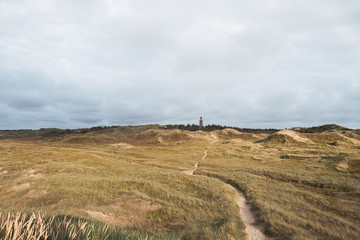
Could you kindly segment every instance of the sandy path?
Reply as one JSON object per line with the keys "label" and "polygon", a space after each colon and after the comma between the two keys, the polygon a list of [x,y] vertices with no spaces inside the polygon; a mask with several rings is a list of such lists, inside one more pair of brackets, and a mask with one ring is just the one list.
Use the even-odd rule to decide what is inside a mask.
{"label": "sandy path", "polygon": [[254,225],[256,221],[255,218],[254,214],[252,213],[251,208],[246,202],[246,200],[243,194],[233,187],[237,192],[238,194],[238,199],[237,203],[240,209],[240,213],[244,223],[245,223],[247,236],[248,236],[247,240],[271,240],[272,238],[267,237],[263,232],[263,228],[260,226]]}
{"label": "sandy path", "polygon": [[207,149],[204,153],[203,157],[199,161],[195,163],[194,168],[193,170],[188,171],[184,171],[185,173],[189,175],[193,175],[194,173],[199,167],[200,162],[204,160],[207,156],[208,152],[208,151]]}
{"label": "sandy path", "polygon": [[[247,236],[247,240],[271,240],[274,238],[270,238],[266,236],[263,232],[263,228],[260,226],[255,225],[256,220],[254,215],[251,210],[251,208],[246,202],[246,200],[243,194],[237,189],[229,184],[225,182],[223,183],[229,186],[235,190],[237,194],[237,204],[239,207],[239,212],[244,223],[246,227],[245,232],[246,230]],[[207,149],[204,153],[203,157],[199,161],[195,163],[194,168],[194,169],[189,171],[185,171],[186,174],[193,175],[194,173],[199,167],[201,161],[205,160],[208,154],[208,150]],[[214,138],[215,142],[213,144],[217,141],[217,138],[214,134]]]}

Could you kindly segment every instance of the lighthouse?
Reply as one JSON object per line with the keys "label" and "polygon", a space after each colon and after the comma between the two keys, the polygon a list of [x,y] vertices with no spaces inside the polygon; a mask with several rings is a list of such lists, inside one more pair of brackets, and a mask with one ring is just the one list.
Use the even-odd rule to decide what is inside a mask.
{"label": "lighthouse", "polygon": [[203,120],[201,116],[199,122],[199,127],[202,128],[203,128]]}

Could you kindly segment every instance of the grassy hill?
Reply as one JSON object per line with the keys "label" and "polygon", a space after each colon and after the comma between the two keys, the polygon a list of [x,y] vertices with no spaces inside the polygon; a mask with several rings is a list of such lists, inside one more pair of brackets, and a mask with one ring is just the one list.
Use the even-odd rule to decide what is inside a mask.
{"label": "grassy hill", "polygon": [[[189,131],[173,126],[148,125],[133,127],[98,127],[90,129],[67,130],[53,129],[0,131],[0,211],[4,216],[8,213],[23,212],[27,216],[40,212],[45,218],[69,216],[100,227],[109,225],[125,239],[130,235],[134,238],[169,239],[245,239],[246,231],[236,203],[236,192],[228,184],[242,191],[255,212],[259,224],[263,225],[267,234],[276,239],[359,239],[360,232],[360,132],[333,125],[306,129],[253,131],[237,129],[222,128],[205,131]],[[185,174],[194,170],[195,164],[200,164],[193,175]],[[200,162],[206,150],[208,155]]]}

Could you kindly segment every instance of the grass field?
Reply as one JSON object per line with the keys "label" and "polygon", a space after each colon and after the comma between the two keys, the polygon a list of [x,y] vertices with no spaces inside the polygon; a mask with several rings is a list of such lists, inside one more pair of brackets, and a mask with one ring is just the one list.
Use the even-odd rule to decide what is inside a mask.
{"label": "grass field", "polygon": [[[116,234],[123,231],[130,236],[133,232],[135,238],[168,239],[245,239],[246,233],[236,202],[236,192],[226,182],[242,191],[251,205],[259,223],[263,225],[267,234],[277,239],[360,239],[360,131],[346,130],[330,130],[318,133],[303,133],[290,130],[285,130],[275,133],[244,133],[229,129],[207,132],[199,131],[167,130],[157,125],[133,127],[118,127],[85,132],[71,132],[64,134],[19,136],[13,133],[0,132],[0,210],[3,214],[21,212],[27,216],[40,212],[45,218],[69,216],[100,227],[109,225],[114,227]],[[203,158],[205,150],[207,155],[192,176],[185,172],[194,170],[194,165]]]}

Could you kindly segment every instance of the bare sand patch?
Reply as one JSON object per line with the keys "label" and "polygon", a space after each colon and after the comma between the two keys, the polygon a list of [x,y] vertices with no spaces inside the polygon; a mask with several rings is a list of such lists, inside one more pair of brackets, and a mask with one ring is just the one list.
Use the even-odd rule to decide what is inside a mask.
{"label": "bare sand patch", "polygon": [[110,146],[119,147],[127,149],[134,148],[134,145],[133,145],[126,143],[120,142],[122,143],[110,144]]}
{"label": "bare sand patch", "polygon": [[193,175],[193,170],[187,170],[182,172],[184,172],[184,173],[189,175]]}
{"label": "bare sand patch", "polygon": [[275,134],[282,135],[286,135],[290,137],[296,141],[301,142],[308,143],[313,143],[311,144],[315,143],[313,142],[309,139],[299,135],[299,134],[294,131],[290,130],[283,130],[278,132]]}
{"label": "bare sand patch", "polygon": [[335,168],[340,171],[356,171],[360,169],[360,153],[353,153],[355,154],[351,154],[348,156],[343,160],[337,164]]}
{"label": "bare sand patch", "polygon": [[34,169],[28,169],[30,170],[25,170],[24,173],[24,175],[22,176],[27,177],[32,177],[36,178],[44,176],[44,174],[40,173],[36,173],[36,170]]}
{"label": "bare sand patch", "polygon": [[348,161],[344,160],[340,162],[336,165],[336,169],[339,170],[347,170],[349,167]]}
{"label": "bare sand patch", "polygon": [[7,170],[3,170],[3,167],[0,167],[0,175],[5,174],[9,173],[8,172]]}
{"label": "bare sand patch", "polygon": [[234,129],[228,128],[226,128],[220,131],[220,132],[226,135],[237,135],[241,134],[240,132]]}
{"label": "bare sand patch", "polygon": [[335,133],[342,138],[343,138],[354,144],[359,145],[360,145],[360,141],[357,139],[351,137],[345,136],[345,135],[338,132]]}
{"label": "bare sand patch", "polygon": [[210,135],[215,141],[218,141],[218,136],[215,134],[211,132]]}
{"label": "bare sand patch", "polygon": [[99,221],[104,222],[110,224],[115,224],[117,221],[113,216],[107,215],[101,212],[97,211],[90,210],[86,210],[86,213],[91,217]]}
{"label": "bare sand patch", "polygon": [[31,184],[29,183],[21,183],[23,184],[19,184],[12,187],[12,190],[17,191],[24,190],[30,187]]}
{"label": "bare sand patch", "polygon": [[166,144],[166,143],[162,137],[160,136],[158,136],[157,139],[160,144]]}

